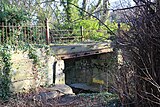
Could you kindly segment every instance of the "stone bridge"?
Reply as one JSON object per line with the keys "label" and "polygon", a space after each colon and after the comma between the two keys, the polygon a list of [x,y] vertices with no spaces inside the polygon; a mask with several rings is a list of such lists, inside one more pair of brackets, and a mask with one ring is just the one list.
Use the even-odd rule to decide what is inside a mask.
{"label": "stone bridge", "polygon": [[[109,75],[114,72],[116,67],[115,64],[117,61],[117,57],[116,53],[111,46],[111,42],[107,41],[103,42],[85,42],[94,34],[90,34],[91,30],[87,31],[81,27],[79,31],[73,32],[69,30],[62,30],[58,31],[49,29],[48,21],[47,20],[45,26],[27,26],[30,30],[28,35],[25,25],[20,27],[22,32],[23,37],[17,36],[16,40],[14,38],[6,39],[6,43],[12,43],[12,41],[16,41],[15,46],[21,45],[21,43],[30,44],[46,44],[50,46],[51,50],[51,55],[45,54],[45,48],[38,48],[33,53],[39,60],[41,67],[38,68],[34,63],[34,58],[29,58],[29,50],[24,51],[20,50],[12,51],[11,54],[12,70],[11,74],[12,76],[11,80],[13,84],[13,89],[18,91],[25,89],[33,88],[41,85],[62,84],[74,85],[78,83],[79,87],[83,87],[86,86],[86,89],[91,88],[87,86],[94,86],[92,89],[99,87],[107,89],[108,85],[112,79]],[[17,31],[17,26],[3,25],[2,23],[1,29],[9,28],[13,29],[8,31],[2,30],[2,38],[7,37],[11,37],[12,31]],[[102,31],[98,30],[103,34],[103,37],[105,37],[107,33],[106,31]],[[0,45],[3,45],[4,42],[3,39],[0,39]],[[70,42],[63,46],[62,43],[68,43],[66,42]],[[19,31],[14,34],[19,35]],[[2,67],[3,63],[0,63],[0,67]],[[60,46],[56,43],[61,43]],[[76,43],[80,41],[82,43]],[[57,45],[49,44],[53,43]],[[21,42],[17,42],[17,40],[20,41]],[[75,44],[70,44],[75,42]],[[0,58],[1,61],[1,55]]]}
{"label": "stone bridge", "polygon": [[[35,71],[35,67],[33,63],[34,59],[30,59],[28,55],[28,51],[25,52],[21,51],[12,52],[12,55],[11,60],[13,64],[12,67],[12,77],[13,89],[16,91],[28,90],[28,89],[36,87],[39,85],[45,86],[43,85],[62,84],[66,84],[72,87],[86,89],[84,90],[99,91],[104,90],[108,90],[110,85],[109,84],[113,81],[112,74],[116,71],[117,65],[116,67],[117,61],[117,52],[115,52],[111,45],[111,42],[105,41],[107,42],[88,42],[64,45],[50,45],[50,54],[43,53],[45,52],[45,48],[43,48],[37,49],[35,54],[38,56],[41,67],[36,70],[38,71]],[[35,76],[34,74],[38,75],[39,76]]]}

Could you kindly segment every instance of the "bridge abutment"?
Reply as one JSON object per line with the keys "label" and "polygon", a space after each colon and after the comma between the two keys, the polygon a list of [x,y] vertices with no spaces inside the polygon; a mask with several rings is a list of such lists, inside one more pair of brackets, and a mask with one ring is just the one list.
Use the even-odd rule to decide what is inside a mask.
{"label": "bridge abutment", "polygon": [[63,71],[65,67],[64,60],[58,60],[54,63],[53,68],[53,80],[54,84],[65,84],[65,73],[64,75]]}

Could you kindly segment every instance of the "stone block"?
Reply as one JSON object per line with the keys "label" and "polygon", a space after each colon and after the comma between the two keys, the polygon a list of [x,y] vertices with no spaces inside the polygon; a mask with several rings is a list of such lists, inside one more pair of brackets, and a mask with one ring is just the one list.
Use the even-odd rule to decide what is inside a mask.
{"label": "stone block", "polygon": [[56,60],[55,57],[51,56],[48,58],[48,73],[47,78],[48,76],[47,80],[48,84],[49,85],[53,84],[53,74],[54,76],[53,71],[54,67],[53,67]]}
{"label": "stone block", "polygon": [[13,62],[12,67],[12,73],[11,71],[12,78],[12,82],[21,80],[26,79],[34,76],[32,74],[32,69],[33,63],[32,65],[32,60],[28,60],[30,59],[26,60],[28,59],[23,59],[19,60],[15,60],[13,61],[12,59],[12,64]]}
{"label": "stone block", "polygon": [[64,67],[64,61],[62,60],[57,60],[55,67],[55,74],[58,75],[62,73],[63,73]]}
{"label": "stone block", "polygon": [[65,66],[64,65],[64,61],[62,60],[57,60],[54,66],[55,66],[54,69],[55,74],[54,72],[55,76],[55,84],[65,84],[65,74],[63,72]]}
{"label": "stone block", "polygon": [[55,84],[65,84],[65,74],[63,73],[56,75],[55,82]]}
{"label": "stone block", "polygon": [[33,78],[28,79],[30,78],[26,79],[25,79],[18,81],[13,82],[12,85],[11,90],[14,92],[22,92],[27,91],[32,88],[35,88],[36,85],[34,84],[35,82]]}

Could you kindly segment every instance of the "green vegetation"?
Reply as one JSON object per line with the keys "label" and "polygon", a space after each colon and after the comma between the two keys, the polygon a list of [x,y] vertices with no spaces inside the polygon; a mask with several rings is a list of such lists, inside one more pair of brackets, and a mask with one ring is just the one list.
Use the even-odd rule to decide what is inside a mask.
{"label": "green vegetation", "polygon": [[[48,17],[50,29],[54,29],[54,31],[58,32],[59,36],[80,36],[80,28],[82,25],[83,29],[83,35],[84,39],[89,40],[93,40],[100,41],[108,39],[111,36],[113,36],[113,33],[116,33],[118,28],[117,29],[117,25],[116,21],[112,22],[109,20],[109,12],[105,11],[101,12],[99,12],[99,15],[93,14],[94,15],[99,18],[101,21],[109,27],[107,28],[104,26],[96,19],[91,16],[92,12],[95,12],[98,7],[102,8],[103,10],[104,6],[108,8],[109,6],[108,0],[105,0],[106,4],[103,4],[101,0],[96,4],[94,5],[88,6],[86,1],[84,0],[83,0],[82,5],[79,4],[79,0],[62,0],[62,1],[58,3],[53,1],[54,2],[45,2],[45,0],[36,0],[31,2],[31,0],[29,5],[25,4],[24,5],[25,1],[22,0],[19,4],[16,4],[16,2],[11,0],[13,2],[9,2],[8,0],[2,0],[1,2],[0,9],[1,7],[0,22],[14,23],[12,24],[16,25],[21,24],[28,22],[32,25],[33,24],[37,26],[41,24],[45,25],[44,22]],[[34,34],[32,38],[27,37],[28,41],[31,41],[31,39],[35,41],[39,39],[36,34],[39,29],[33,28],[26,28],[24,32],[24,29],[21,29],[21,32],[25,33],[30,34]],[[124,29],[128,28],[126,24],[122,24],[121,28]],[[73,32],[70,31],[66,32],[62,32],[58,30],[73,30]],[[17,35],[19,36],[23,39],[24,35],[25,34],[21,35]],[[11,33],[7,35],[14,35],[11,30]],[[9,30],[5,29],[3,29],[7,32]],[[20,32],[18,29],[14,31]],[[31,29],[35,30],[36,31],[31,31]],[[17,39],[17,36],[15,36],[15,39]],[[2,38],[5,39],[7,38]]]}
{"label": "green vegetation", "polygon": [[[105,40],[111,36],[111,32],[109,31],[108,30],[108,29],[103,26],[100,26],[99,22],[95,19],[89,19],[87,20],[82,20],[77,23],[78,26],[79,24],[79,28],[81,26],[83,26],[84,30],[84,38],[94,40]],[[107,22],[106,20],[107,24],[112,31],[113,32],[116,33],[117,29],[117,24],[115,23],[111,23],[108,19]]]}
{"label": "green vegetation", "polygon": [[[1,61],[0,68],[0,98],[3,100],[8,100],[10,97],[12,92],[11,91],[12,82],[11,81],[12,73],[12,69],[11,56],[13,51],[21,50],[25,52],[27,51],[29,52],[28,55],[30,59],[33,59],[33,65],[34,73],[33,73],[35,81],[40,78],[37,77],[37,76],[40,71],[39,69],[43,66],[40,63],[39,57],[38,57],[36,53],[36,49],[43,48],[47,49],[46,50],[47,53],[48,51],[47,46],[43,44],[37,45],[39,44],[30,44],[26,41],[31,41],[33,40],[33,36],[31,39],[26,37],[24,37],[24,31],[17,27],[18,26],[28,22],[31,19],[29,15],[30,15],[29,12],[26,11],[24,7],[20,7],[15,5],[10,5],[9,2],[2,0],[0,4],[0,13],[1,11],[0,18],[0,45],[0,63]],[[29,34],[31,34],[31,29],[32,28],[25,28],[26,35]],[[32,31],[35,36],[37,32],[34,30],[36,30],[36,28],[32,29],[33,31]],[[44,73],[46,72],[44,71],[43,71]],[[35,37],[34,40],[35,42]]]}
{"label": "green vegetation", "polygon": [[4,100],[6,100],[10,97],[11,93],[10,89],[11,85],[11,74],[10,76],[11,70],[11,64],[12,66],[11,59],[11,55],[10,50],[11,52],[11,47],[6,45],[7,46],[0,46],[0,63],[1,61],[0,68],[0,98]]}
{"label": "green vegetation", "polygon": [[[12,84],[11,80],[13,72],[12,66],[11,57],[13,54],[13,52],[17,52],[15,51],[20,50],[24,52],[28,52],[29,59],[33,59],[33,72],[32,72],[34,79],[35,85],[36,83],[38,84],[36,88],[40,86],[39,85],[39,83],[41,83],[36,81],[40,81],[48,77],[45,77],[47,72],[47,64],[45,63],[40,62],[40,57],[37,55],[36,50],[39,49],[44,49],[43,53],[47,55],[49,54],[49,50],[48,46],[43,45],[39,46],[39,45],[36,46],[32,45],[26,46],[28,45],[23,45],[23,48],[21,47],[16,48],[12,46],[8,45],[4,45],[3,47],[1,44],[0,49],[0,80],[0,99],[4,100],[8,100],[10,98],[12,91],[11,93],[11,88],[15,88],[11,86],[13,85]],[[39,75],[44,75],[42,76],[37,76]],[[43,68],[46,67],[45,69]]]}
{"label": "green vegetation", "polygon": [[[78,0],[62,0],[61,4],[55,5],[57,4],[49,3],[45,2],[41,4],[42,0],[37,0],[33,1],[28,5],[25,4],[23,0],[17,4],[13,1],[11,2],[8,0],[2,0],[0,3],[0,31],[0,62],[1,60],[0,69],[1,70],[0,77],[0,99],[6,100],[10,97],[11,93],[10,89],[11,85],[11,74],[12,69],[11,56],[11,50],[15,51],[16,50],[21,50],[25,52],[28,51],[28,55],[30,59],[33,59],[33,72],[35,83],[40,79],[38,76],[41,71],[41,67],[46,67],[45,64],[41,64],[36,50],[40,47],[44,47],[47,55],[49,49],[47,46],[37,41],[39,39],[46,39],[43,37],[38,38],[37,33],[39,30],[36,26],[35,28],[27,27],[22,27],[17,25],[23,25],[24,23],[38,26],[40,22],[42,25],[44,21],[47,17],[50,22],[50,29],[62,30],[66,29],[69,30],[73,30],[70,32],[73,36],[77,33],[76,31],[83,27],[83,35],[84,39],[88,40],[103,41],[107,39],[112,36],[112,32],[116,33],[118,28],[116,22],[112,23],[108,20],[103,18],[103,21],[109,28],[104,27],[101,23],[94,18],[90,16],[87,12],[91,12],[89,13],[95,12],[98,7],[105,7],[99,2],[95,5],[89,6],[88,11],[85,0],[82,7],[78,8],[74,6],[78,6]],[[98,93],[98,97],[102,100],[107,102],[107,104],[115,98],[118,103],[117,96],[107,94],[99,95]],[[103,17],[105,16],[108,17],[108,13],[103,11]],[[41,35],[44,36],[45,30],[46,29],[42,29]],[[15,29],[11,28],[15,26]],[[42,75],[46,72],[44,71]],[[53,18],[51,17],[56,16]],[[102,17],[102,15],[99,16]],[[95,94],[93,97],[94,98]]]}
{"label": "green vegetation", "polygon": [[[121,101],[124,105],[132,102],[146,106],[153,106],[156,104],[157,107],[160,105],[159,92],[160,94],[159,85],[160,84],[159,77],[160,56],[159,47],[159,33],[160,35],[159,24],[160,26],[159,20],[160,6],[158,0],[134,0],[138,5],[136,9],[135,8],[131,15],[129,11],[125,11],[131,25],[130,26],[123,22],[120,29],[118,29],[117,20],[111,21],[109,15],[109,0],[98,0],[96,3],[95,1],[88,3],[88,0],[58,0],[59,2],[52,0],[1,0],[0,3],[0,62],[0,99],[6,100],[10,97],[11,93],[10,89],[11,83],[11,76],[10,74],[12,70],[11,55],[11,51],[20,49],[24,51],[29,51],[28,55],[30,59],[33,59],[33,72],[35,80],[39,78],[37,76],[40,70],[41,66],[36,50],[39,46],[44,47],[45,36],[46,30],[44,22],[47,18],[49,21],[49,26],[51,31],[57,31],[58,32],[57,37],[64,36],[74,36],[79,35],[83,36],[86,41],[90,40],[99,41],[104,41],[108,39],[119,31],[121,38],[118,38],[120,45],[122,45],[118,47],[122,48],[122,53],[127,54],[127,56],[124,55],[123,58],[126,59],[126,65],[121,66],[121,69],[117,70],[117,74],[114,74],[116,86],[117,92]],[[118,103],[119,103],[118,98],[107,93],[100,95],[102,94],[88,96],[91,100],[98,96],[102,98],[101,100],[106,101],[106,99],[108,104],[113,101],[112,98]],[[35,25],[37,27],[19,26],[25,23],[31,26]],[[80,27],[83,27],[83,32],[77,32],[77,30],[80,30]],[[59,31],[64,29],[69,31],[65,32]],[[43,26],[38,30],[39,24]],[[145,5],[140,7],[139,8],[139,4]],[[37,36],[39,32],[41,36]],[[44,41],[36,41],[39,39]],[[125,18],[123,21],[126,22]],[[49,51],[47,49],[46,53]]]}
{"label": "green vegetation", "polygon": [[[117,95],[106,92],[103,92],[99,93],[87,93],[89,94],[83,93],[82,93],[77,96],[84,98],[88,100],[88,102],[91,102],[94,103],[95,99],[102,103],[103,106],[108,107],[117,107],[121,106],[120,102]],[[87,106],[92,106],[90,105],[89,104],[91,103],[88,103],[88,105],[85,105]]]}
{"label": "green vegetation", "polygon": [[10,5],[2,0],[0,3],[0,13],[1,11],[0,18],[0,24],[1,22],[8,23],[19,24],[23,22],[26,22],[30,20],[29,15],[29,13],[22,7],[18,7],[14,5]]}

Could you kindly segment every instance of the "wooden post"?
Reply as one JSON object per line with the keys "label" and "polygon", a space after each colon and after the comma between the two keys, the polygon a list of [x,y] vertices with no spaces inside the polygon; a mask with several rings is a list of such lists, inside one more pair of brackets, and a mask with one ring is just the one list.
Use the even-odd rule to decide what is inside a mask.
{"label": "wooden post", "polygon": [[47,18],[45,23],[46,25],[46,44],[49,45],[49,41],[50,43],[49,38],[49,29],[48,20]]}
{"label": "wooden post", "polygon": [[83,26],[80,26],[81,39],[81,41],[84,41],[83,32]]}

